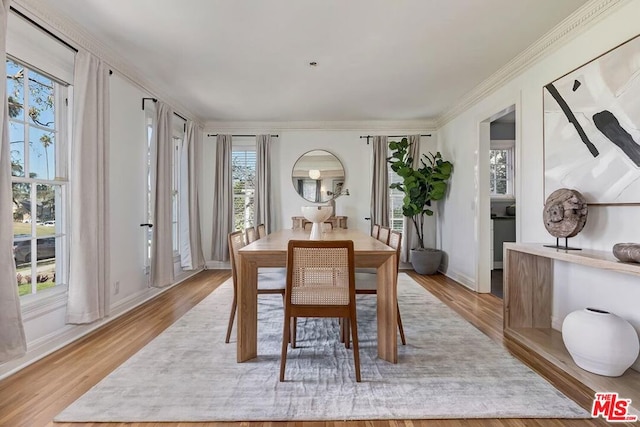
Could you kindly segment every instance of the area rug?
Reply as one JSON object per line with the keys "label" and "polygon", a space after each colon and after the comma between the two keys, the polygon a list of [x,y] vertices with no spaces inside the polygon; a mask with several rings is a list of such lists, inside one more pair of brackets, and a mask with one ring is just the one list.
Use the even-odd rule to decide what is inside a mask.
{"label": "area rug", "polygon": [[338,323],[332,319],[299,319],[297,349],[289,349],[285,383],[278,382],[282,329],[282,298],[277,295],[259,295],[259,327],[258,358],[245,363],[236,363],[236,343],[225,344],[224,340],[232,294],[231,281],[225,283],[155,339],[62,412],[54,420],[61,422],[263,421],[464,418],[589,418],[588,413],[433,296],[402,272],[398,284],[398,295],[407,341],[407,346],[399,345],[398,363],[394,364],[378,359],[376,347],[376,297],[371,295],[358,296],[358,324],[362,377],[362,383],[355,382],[352,351],[338,341]]}

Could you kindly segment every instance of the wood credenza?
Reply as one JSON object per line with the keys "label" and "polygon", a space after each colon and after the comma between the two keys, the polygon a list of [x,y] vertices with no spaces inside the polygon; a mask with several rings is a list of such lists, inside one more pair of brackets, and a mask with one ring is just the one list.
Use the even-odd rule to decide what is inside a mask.
{"label": "wood credenza", "polygon": [[[324,222],[331,223],[333,228],[338,228],[347,229],[348,227],[347,222],[348,216],[333,216],[329,218]],[[293,216],[292,219],[292,229],[304,229],[307,223],[312,224],[302,216]]]}
{"label": "wood credenza", "polygon": [[557,375],[569,377],[583,384],[594,392],[618,392],[621,398],[632,399],[632,413],[640,414],[640,373],[629,368],[621,377],[607,377],[591,373],[582,369],[575,364],[563,343],[561,332],[553,329],[551,324],[554,280],[553,269],[555,262],[565,262],[615,272],[636,275],[640,275],[640,264],[619,262],[610,252],[592,250],[570,251],[545,247],[539,244],[504,243],[504,333],[508,346],[516,354],[526,354],[528,358],[533,356],[551,362]]}

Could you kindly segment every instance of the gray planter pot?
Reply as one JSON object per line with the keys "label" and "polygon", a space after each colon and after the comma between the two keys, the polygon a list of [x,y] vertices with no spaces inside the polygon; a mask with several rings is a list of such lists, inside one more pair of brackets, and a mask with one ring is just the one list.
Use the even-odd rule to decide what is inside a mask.
{"label": "gray planter pot", "polygon": [[420,274],[427,275],[435,274],[439,268],[443,255],[442,251],[437,249],[426,248],[424,249],[413,249],[410,251],[411,255],[411,263],[415,271]]}

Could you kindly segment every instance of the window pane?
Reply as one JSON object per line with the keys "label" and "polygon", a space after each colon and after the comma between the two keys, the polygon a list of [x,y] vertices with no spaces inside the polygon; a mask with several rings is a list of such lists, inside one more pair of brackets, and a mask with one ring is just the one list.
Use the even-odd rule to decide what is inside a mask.
{"label": "window pane", "polygon": [[37,125],[49,128],[53,128],[55,124],[54,115],[54,102],[53,81],[30,70],[29,75],[29,108],[28,113],[30,122]]}
{"label": "window pane", "polygon": [[245,228],[255,226],[254,219],[254,215],[255,205],[254,201],[256,173],[256,152],[252,150],[238,150],[232,152],[232,168],[234,199],[234,224],[235,230],[239,231]]}
{"label": "window pane", "polygon": [[9,59],[6,60],[7,84],[7,93],[9,108],[9,119],[24,120],[24,111],[23,107],[24,101],[23,91],[24,73],[24,68],[18,64]]}
{"label": "window pane", "polygon": [[45,236],[54,235],[56,229],[55,225],[56,215],[56,193],[60,194],[60,186],[58,185],[37,184],[36,189],[37,209],[36,214],[37,224],[36,231],[38,237]]}
{"label": "window pane", "polygon": [[29,158],[30,164],[30,177],[48,180],[53,180],[55,177],[55,149],[54,142],[55,136],[53,132],[30,127],[30,154]]}
{"label": "window pane", "polygon": [[10,122],[9,130],[10,152],[11,162],[12,176],[16,176],[25,177],[25,168],[24,135],[25,130],[23,124],[14,122]]}
{"label": "window pane", "polygon": [[31,237],[31,214],[30,191],[30,184],[26,183],[20,183],[14,182],[12,185],[13,211],[14,233],[14,238],[27,236]]}

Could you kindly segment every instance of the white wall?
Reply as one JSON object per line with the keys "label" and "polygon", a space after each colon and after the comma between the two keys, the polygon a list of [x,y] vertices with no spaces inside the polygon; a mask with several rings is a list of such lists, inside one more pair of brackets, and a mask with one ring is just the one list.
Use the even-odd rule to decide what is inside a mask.
{"label": "white wall", "polygon": [[[452,157],[455,167],[450,194],[443,207],[442,226],[442,247],[449,255],[447,274],[474,288],[476,284],[476,261],[479,255],[474,245],[469,245],[470,237],[478,234],[474,222],[479,194],[477,179],[479,122],[511,104],[516,104],[518,117],[517,122],[520,146],[518,150],[520,182],[517,189],[517,204],[521,241],[550,243],[555,240],[546,231],[542,222],[543,194],[543,117],[542,90],[543,86],[640,33],[640,2],[629,2],[619,9],[538,62],[498,90],[452,120],[438,131],[443,154]],[[590,268],[556,263],[553,316],[555,328],[559,326],[566,315],[573,310],[587,306],[593,306],[611,311],[629,320],[640,332],[640,312],[637,308],[640,297],[640,281],[635,276],[597,271]],[[640,228],[637,223],[640,213],[640,206],[591,206],[586,227],[578,236],[571,239],[572,246],[610,251],[616,242],[640,242]]]}
{"label": "white wall", "polygon": [[[143,272],[144,260],[144,237],[147,230],[139,225],[147,222],[145,212],[146,172],[145,167],[147,158],[145,115],[141,107],[141,98],[149,96],[114,73],[110,79],[111,90],[110,194],[111,250],[110,259],[111,271],[111,305],[116,304],[120,301],[146,290],[147,280]],[[115,288],[115,282],[119,282],[119,293]]]}

